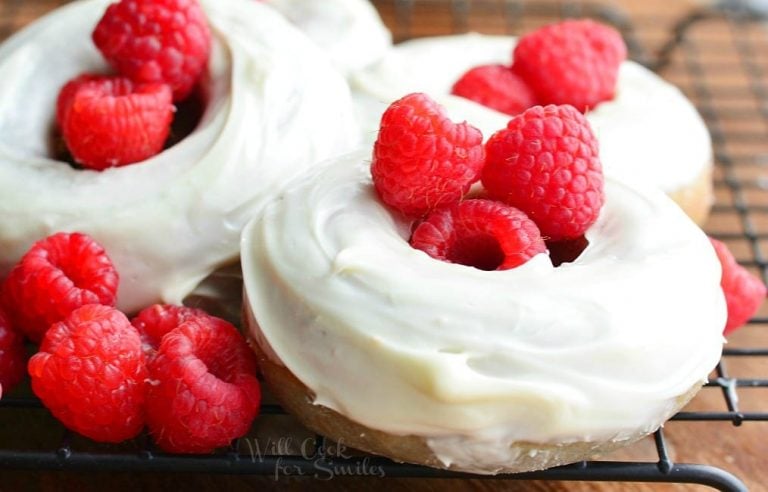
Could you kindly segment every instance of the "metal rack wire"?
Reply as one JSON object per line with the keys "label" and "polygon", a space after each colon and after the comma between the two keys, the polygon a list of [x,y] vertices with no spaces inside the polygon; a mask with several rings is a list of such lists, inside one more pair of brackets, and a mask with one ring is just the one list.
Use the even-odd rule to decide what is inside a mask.
{"label": "metal rack wire", "polygon": [[[768,283],[768,252],[768,176],[762,177],[759,166],[768,164],[768,55],[768,27],[761,27],[765,16],[737,2],[723,2],[716,8],[689,12],[655,38],[645,36],[644,26],[658,23],[653,17],[629,18],[618,9],[595,3],[553,1],[531,2],[508,0],[374,0],[398,41],[424,35],[477,30],[514,34],[563,17],[594,17],[618,27],[626,39],[631,57],[673,79],[694,100],[712,132],[716,161],[715,184],[717,199],[709,232],[729,244],[741,262],[759,273]],[[25,388],[0,400],[0,469],[150,471],[274,475],[283,469],[295,475],[312,476],[328,473],[398,477],[471,477],[466,475],[399,463],[335,448],[322,437],[284,425],[286,416],[280,407],[268,401],[250,435],[215,455],[198,457],[169,455],[155,450],[148,436],[120,445],[97,445],[63,429]],[[663,430],[652,435],[657,458],[643,462],[607,461],[584,462],[540,472],[501,476],[513,480],[541,480],[694,483],[731,491],[747,490],[740,480],[722,469],[704,464],[680,464],[672,461]],[[728,366],[742,359],[768,357],[768,347],[752,344],[727,348],[712,380],[701,393],[719,394],[726,410],[686,410],[673,417],[674,421],[731,422],[735,427],[751,421],[768,421],[768,397],[754,410],[741,410],[746,391],[764,391],[768,386],[768,373],[752,377],[731,376]],[[729,85],[711,81],[710,73],[722,68],[722,56],[711,62],[704,59],[703,52],[723,55],[743,72],[747,85]],[[17,27],[21,4],[9,1],[0,11],[0,36],[5,37]],[[765,308],[750,324],[749,331],[768,330]],[[714,27],[728,34],[710,41],[700,34]],[[29,429],[22,440],[15,440],[8,428],[19,426]],[[293,434],[286,440],[277,439],[290,427]],[[419,16],[429,16],[429,22],[419,21]]]}

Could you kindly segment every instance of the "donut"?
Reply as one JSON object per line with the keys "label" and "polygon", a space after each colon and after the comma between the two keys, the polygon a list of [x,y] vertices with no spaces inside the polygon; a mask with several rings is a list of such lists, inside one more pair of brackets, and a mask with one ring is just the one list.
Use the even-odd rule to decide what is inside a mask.
{"label": "donut", "polygon": [[[676,88],[636,62],[626,61],[621,65],[615,100],[602,103],[586,114],[600,141],[601,158],[606,172],[624,181],[659,187],[668,194],[699,224],[704,224],[714,198],[711,179],[713,158],[710,136],[702,119],[690,101]],[[481,129],[486,138],[506,124],[510,117],[466,99],[450,95],[452,85],[471,67],[486,64],[509,64],[515,43],[515,37],[468,34],[417,39],[399,44],[377,63],[365,70],[354,73],[350,80],[363,133],[362,138],[372,141],[375,137],[381,115],[389,103],[406,93],[425,92],[441,103],[454,120],[468,120]]]}
{"label": "donut", "polygon": [[383,57],[392,46],[392,35],[383,23],[376,10],[368,0],[328,0],[308,2],[304,0],[267,0],[268,4],[280,12],[291,22],[303,32],[327,54],[337,69],[346,74],[361,70]]}
{"label": "donut", "polygon": [[595,224],[585,233],[589,244],[576,260],[554,268],[546,252],[515,269],[491,272],[436,260],[408,245],[412,223],[386,208],[376,195],[369,175],[370,150],[361,150],[330,161],[291,185],[245,228],[242,239],[242,261],[245,289],[244,318],[267,384],[283,406],[309,428],[352,447],[407,462],[460,471],[489,474],[535,470],[590,458],[628,444],[656,430],[696,393],[720,358],[726,314],[718,260],[704,232],[660,190],[606,176],[605,203]]}
{"label": "donut", "polygon": [[90,34],[110,2],[106,0],[81,0],[57,9],[10,38],[0,49],[0,71],[4,74],[0,89],[0,197],[0,279],[35,241],[60,230],[86,232],[105,247],[121,275],[118,308],[130,313],[155,302],[179,303],[206,275],[239,258],[239,236],[244,225],[283,183],[309,169],[314,163],[354,147],[357,133],[348,85],[314,45],[276,11],[254,0],[202,0],[213,34],[213,48],[203,86],[207,99],[202,117],[190,136],[142,163],[98,172],[76,169],[51,157],[50,144],[57,92],[67,81],[84,72],[105,72],[109,69],[91,41]]}

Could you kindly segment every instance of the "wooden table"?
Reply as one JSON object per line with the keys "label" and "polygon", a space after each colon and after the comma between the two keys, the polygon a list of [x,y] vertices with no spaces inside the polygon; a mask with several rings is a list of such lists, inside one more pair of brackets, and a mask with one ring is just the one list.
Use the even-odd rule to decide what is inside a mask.
{"label": "wooden table", "polygon": [[[699,16],[684,32],[682,43],[669,51],[664,50],[677,23],[702,6],[704,2],[658,0],[601,2],[598,9],[589,3],[476,1],[471,2],[426,0],[411,2],[380,0],[374,2],[397,39],[470,30],[492,33],[519,33],[553,20],[552,15],[596,15],[619,23],[632,41],[632,55],[652,65],[662,51],[667,63],[659,67],[662,76],[679,85],[699,107],[713,132],[718,167],[715,176],[717,203],[706,230],[725,239],[740,260],[757,271],[766,269],[764,260],[768,255],[768,111],[768,26],[722,16]],[[190,490],[222,490],[262,488],[333,490],[385,489],[390,490],[524,490],[528,491],[665,490],[710,490],[699,486],[564,482],[521,482],[501,480],[482,480],[337,478],[331,481],[282,478],[277,483],[268,477],[241,477],[210,475],[0,471],[0,490],[166,490],[175,486]],[[670,422],[664,430],[673,461],[714,465],[739,476],[752,491],[768,490],[768,422],[746,422],[739,428],[728,422]],[[0,37],[8,34],[62,2],[51,0],[32,2],[6,0],[0,3]],[[763,306],[756,322],[732,337],[727,347],[768,347],[768,307]],[[729,376],[748,379],[768,379],[768,356],[726,358]],[[742,388],[738,390],[740,411],[768,413],[767,388]],[[685,410],[727,412],[721,390],[707,387]],[[648,439],[604,459],[652,461],[658,459],[652,440]]]}

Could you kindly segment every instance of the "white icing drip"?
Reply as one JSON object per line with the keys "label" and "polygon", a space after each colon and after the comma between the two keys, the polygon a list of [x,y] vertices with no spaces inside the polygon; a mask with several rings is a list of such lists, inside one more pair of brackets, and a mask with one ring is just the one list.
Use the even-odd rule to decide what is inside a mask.
{"label": "white icing drip", "polygon": [[109,0],[84,0],[62,7],[15,35],[0,48],[0,215],[0,277],[34,241],[57,231],[81,231],[91,234],[107,249],[121,276],[118,305],[129,312],[156,301],[178,302],[215,268],[238,257],[240,229],[284,182],[305,172],[316,162],[355,147],[357,138],[348,86],[308,39],[271,9],[253,0],[203,0],[215,38],[209,69],[210,100],[200,125],[185,140],[143,163],[99,172],[77,170],[47,157],[48,138],[59,88],[68,80],[85,71],[108,70],[89,38]]}
{"label": "white icing drip", "polygon": [[[640,65],[628,61],[621,66],[615,99],[599,105],[586,115],[600,141],[601,158],[606,172],[628,182],[642,181],[670,192],[691,184],[712,164],[711,141],[705,125],[693,106],[680,91]],[[411,92],[425,92],[444,105],[453,119],[459,121],[465,120],[481,129],[486,138],[505,126],[510,117],[463,98],[450,95],[451,87],[469,68],[483,64],[501,63],[509,65],[515,41],[513,37],[467,34],[463,35],[419,39],[399,44],[377,64],[352,76],[353,94],[357,104],[357,112],[363,128],[363,138],[372,142],[376,136],[381,115],[389,103]]]}
{"label": "white icing drip", "polygon": [[317,395],[315,401],[367,426],[394,434],[424,436],[444,463],[459,463],[465,469],[491,471],[519,450],[508,445],[516,441],[548,443],[625,438],[637,432],[652,430],[667,418],[676,398],[707,377],[720,356],[726,312],[720,285],[720,266],[707,237],[660,191],[634,189],[609,178],[606,185],[606,204],[597,222],[587,233],[590,245],[575,262],[554,269],[545,253],[516,269],[492,273],[435,260],[407,245],[408,224],[394,217],[375,197],[368,170],[369,152],[355,152],[293,185],[243,232],[242,261],[249,307],[255,318],[253,335],[276,362],[281,362]]}

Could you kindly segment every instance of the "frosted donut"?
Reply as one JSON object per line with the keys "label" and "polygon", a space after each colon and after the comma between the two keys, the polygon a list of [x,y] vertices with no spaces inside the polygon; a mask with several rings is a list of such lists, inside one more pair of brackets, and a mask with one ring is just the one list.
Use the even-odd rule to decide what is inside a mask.
{"label": "frosted donut", "polygon": [[105,72],[109,70],[90,40],[91,31],[110,2],[106,0],[82,0],[60,8],[13,36],[0,49],[0,219],[0,278],[36,240],[57,231],[74,230],[89,233],[107,249],[121,276],[118,307],[129,312],[158,301],[178,302],[215,268],[238,258],[240,233],[244,225],[281,184],[307,170],[316,162],[354,147],[357,134],[348,84],[305,36],[271,8],[251,0],[202,0],[215,38],[207,75],[208,102],[200,123],[186,139],[143,163],[98,172],[74,169],[49,157],[49,138],[58,91],[66,81],[85,71]]}
{"label": "frosted donut", "polygon": [[284,15],[324,51],[339,70],[346,74],[363,69],[383,57],[392,46],[392,35],[383,23],[378,13],[368,0],[327,0],[317,1],[295,0],[266,0],[268,4]]}
{"label": "frosted donut", "polygon": [[351,446],[404,461],[479,473],[520,472],[581,460],[631,442],[651,432],[683,406],[705,381],[721,354],[726,310],[720,285],[720,265],[705,234],[661,191],[631,187],[609,177],[606,181],[606,203],[596,223],[587,231],[588,247],[575,261],[555,268],[543,253],[516,269],[488,272],[435,260],[407,244],[411,224],[387,211],[375,195],[368,170],[370,152],[357,152],[336,160],[313,175],[291,186],[243,231],[242,246],[246,323],[261,359],[265,379],[282,403],[307,426]]}
{"label": "frosted donut", "polygon": [[[601,159],[606,173],[630,183],[638,182],[659,187],[672,197],[698,223],[704,223],[713,199],[711,176],[713,163],[711,140],[704,122],[688,99],[677,89],[637,63],[626,61],[621,65],[615,100],[603,102],[586,115],[600,142]],[[486,138],[505,126],[510,117],[469,100],[450,95],[452,86],[469,68],[484,64],[509,64],[515,41],[513,37],[472,34],[417,39],[399,44],[375,65],[351,76],[351,84],[365,139],[371,142],[375,139],[381,114],[390,103],[408,93],[425,92],[442,104],[455,121],[465,120],[481,129]]]}

